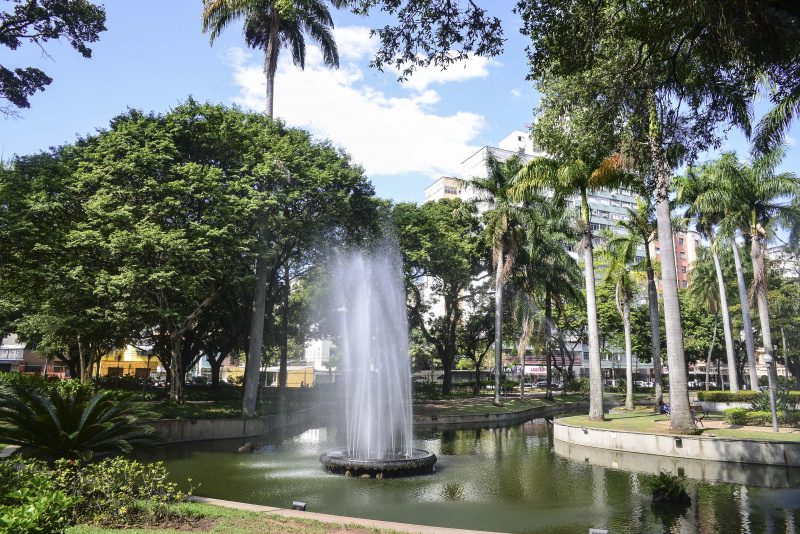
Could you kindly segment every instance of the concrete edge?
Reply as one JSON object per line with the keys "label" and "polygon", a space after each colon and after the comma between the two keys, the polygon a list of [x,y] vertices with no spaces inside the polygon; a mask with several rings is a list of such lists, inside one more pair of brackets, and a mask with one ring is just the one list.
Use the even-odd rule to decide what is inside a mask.
{"label": "concrete edge", "polygon": [[735,438],[653,433],[599,428],[568,423],[556,420],[553,425],[553,439],[571,444],[625,453],[641,453],[650,455],[728,463],[764,465],[783,467],[800,467],[800,442],[774,441]]}
{"label": "concrete edge", "polygon": [[497,532],[469,530],[401,523],[363,518],[293,510],[276,507],[260,505],[196,496],[190,496],[189,500],[193,502],[214,505],[238,510],[273,514],[288,518],[313,520],[340,526],[353,525],[370,528],[383,529],[409,533],[428,534],[502,534]]}
{"label": "concrete edge", "polygon": [[14,454],[20,447],[16,445],[7,445],[6,447],[0,450],[0,459],[8,458]]}

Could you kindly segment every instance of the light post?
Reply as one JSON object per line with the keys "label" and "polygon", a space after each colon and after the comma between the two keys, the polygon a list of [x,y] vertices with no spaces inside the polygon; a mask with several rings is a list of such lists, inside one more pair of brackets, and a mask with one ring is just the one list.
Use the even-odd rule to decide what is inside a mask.
{"label": "light post", "polygon": [[767,366],[768,376],[768,383],[770,402],[770,406],[774,432],[779,432],[776,405],[776,398],[775,381],[773,377],[773,359],[771,355],[765,353],[764,357],[764,361]]}

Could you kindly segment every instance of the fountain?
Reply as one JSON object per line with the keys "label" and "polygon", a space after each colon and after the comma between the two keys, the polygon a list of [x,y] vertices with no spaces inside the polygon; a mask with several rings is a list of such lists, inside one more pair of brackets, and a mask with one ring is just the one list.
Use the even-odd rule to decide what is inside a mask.
{"label": "fountain", "polygon": [[436,455],[412,446],[411,379],[406,316],[406,297],[399,267],[403,263],[395,248],[386,245],[369,251],[344,253],[337,256],[331,286],[335,292],[333,307],[336,311],[344,394],[343,399],[346,422],[346,447],[325,452],[319,459],[328,471],[354,476],[387,477],[431,473],[436,460]]}

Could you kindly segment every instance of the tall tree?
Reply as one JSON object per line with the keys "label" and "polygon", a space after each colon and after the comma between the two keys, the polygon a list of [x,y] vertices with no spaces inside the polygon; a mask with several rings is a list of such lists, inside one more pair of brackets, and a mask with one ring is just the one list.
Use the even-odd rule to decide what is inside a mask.
{"label": "tall tree", "polygon": [[[85,58],[91,58],[92,51],[88,45],[97,41],[101,32],[105,31],[105,9],[87,0],[12,0],[13,10],[0,12],[0,44],[14,50],[27,43],[43,47],[46,42],[63,38]],[[5,65],[0,64],[0,99],[9,104],[0,106],[0,114],[12,116],[16,114],[15,108],[30,108],[29,98],[52,83],[53,79],[40,69],[32,67],[10,69]]]}
{"label": "tall tree", "polygon": [[443,367],[442,394],[449,395],[452,382],[452,370],[457,356],[457,331],[465,313],[465,301],[471,292],[474,279],[487,270],[485,246],[475,206],[456,199],[443,199],[436,202],[428,202],[419,206],[408,203],[402,203],[395,206],[392,212],[404,260],[404,268],[407,286],[409,290],[411,323],[419,329],[427,341],[432,344]]}
{"label": "tall tree", "polygon": [[[604,419],[603,395],[595,284],[594,250],[589,193],[597,188],[608,188],[627,183],[629,176],[622,167],[620,158],[607,152],[610,136],[597,121],[596,108],[588,106],[565,109],[559,101],[565,87],[558,83],[542,86],[546,90],[539,119],[534,126],[534,141],[554,157],[537,157],[528,162],[516,176],[513,192],[514,198],[519,199],[538,191],[551,191],[557,202],[565,202],[569,197],[576,196],[579,203],[586,296],[590,374],[590,419]],[[568,121],[563,120],[563,116],[570,116]]]}
{"label": "tall tree", "polygon": [[[244,37],[249,47],[264,51],[264,71],[266,78],[266,113],[268,117],[273,117],[274,85],[280,50],[284,46],[291,49],[293,64],[304,69],[306,50],[305,34],[309,35],[313,41],[320,46],[325,64],[338,68],[339,62],[338,50],[332,33],[333,21],[324,0],[305,0],[299,4],[277,0],[204,0],[203,19],[203,32],[209,33],[212,44],[222,31],[235,21],[244,18]],[[266,214],[262,214],[259,225],[261,250],[256,260],[256,281],[253,296],[243,412],[248,416],[254,415],[263,345],[264,327],[268,284],[275,289],[282,286],[275,280],[283,274],[284,314],[288,313],[288,298],[290,275],[288,265],[271,273],[273,280],[269,280],[270,272],[267,244],[269,237],[264,228],[267,224]],[[281,361],[281,384],[285,386],[286,366],[285,340]],[[339,0],[333,0],[333,4],[337,6],[343,3]]]}
{"label": "tall tree", "polygon": [[[765,355],[774,357],[768,302],[768,275],[765,255],[768,241],[777,224],[783,221],[796,221],[800,216],[791,205],[800,192],[800,179],[792,172],[777,172],[777,168],[785,155],[785,150],[778,148],[758,157],[750,163],[742,162],[732,153],[725,153],[716,164],[714,187],[703,193],[696,202],[702,206],[722,205],[728,208],[725,222],[732,227],[741,226],[750,243],[750,251],[753,270],[753,282],[752,293],[757,303],[762,339]],[[774,373],[774,364],[770,372]]]}
{"label": "tall tree", "polygon": [[[674,252],[669,196],[672,170],[691,160],[700,152],[718,145],[721,133],[720,125],[731,123],[749,128],[749,103],[754,93],[756,71],[750,63],[743,61],[736,47],[723,45],[712,27],[695,22],[698,9],[696,3],[611,0],[600,2],[586,0],[541,0],[518,3],[524,22],[524,32],[533,38],[533,46],[529,48],[533,79],[555,78],[571,81],[574,86],[589,88],[596,101],[611,114],[610,122],[631,132],[632,143],[626,148],[641,161],[647,160],[647,167],[653,187],[662,257],[673,258]],[[670,424],[672,431],[693,431],[694,425],[689,406],[686,367],[675,264],[670,260],[661,264],[672,414]]]}
{"label": "tall tree", "polygon": [[[710,241],[710,254],[715,270],[718,289],[717,294],[722,321],[730,383],[730,391],[735,392],[739,391],[735,351],[731,318],[728,304],[725,280],[719,256],[719,251],[724,242],[724,237],[718,236],[715,228],[724,216],[722,205],[698,205],[697,200],[703,193],[715,187],[712,177],[707,166],[690,167],[686,176],[678,178],[676,184],[678,193],[676,199],[677,203],[688,206],[684,214],[684,218],[693,221],[698,232]],[[742,309],[749,319],[749,310],[746,301],[742,303]]]}
{"label": "tall tree", "polygon": [[637,199],[636,208],[628,208],[628,219],[619,223],[620,227],[624,228],[630,237],[636,236],[644,250],[644,266],[647,278],[648,307],[650,319],[651,339],[651,348],[655,388],[654,405],[657,410],[663,402],[663,389],[661,377],[661,352],[659,303],[655,277],[655,267],[650,251],[650,244],[657,240],[657,227],[654,207],[648,196]]}
{"label": "tall tree", "polygon": [[492,249],[495,283],[495,386],[494,403],[501,406],[500,391],[502,368],[502,358],[503,290],[512,268],[520,245],[524,237],[523,228],[521,223],[526,214],[520,204],[511,197],[512,182],[522,166],[520,159],[514,156],[502,163],[490,153],[486,158],[487,175],[483,177],[475,177],[468,181],[468,185],[475,193],[474,202],[487,209],[484,214],[486,238],[488,244]]}
{"label": "tall tree", "polygon": [[[701,248],[698,253],[698,257],[695,261],[691,272],[689,276],[691,281],[688,290],[689,297],[699,303],[709,311],[714,316],[714,325],[711,343],[708,350],[706,360],[705,389],[709,391],[710,385],[709,377],[712,357],[716,340],[718,319],[721,307],[719,294],[720,288],[718,281],[716,266],[719,263],[712,258],[711,251],[707,248]],[[724,389],[723,384],[719,384],[720,389]],[[733,371],[729,368],[729,373]]]}

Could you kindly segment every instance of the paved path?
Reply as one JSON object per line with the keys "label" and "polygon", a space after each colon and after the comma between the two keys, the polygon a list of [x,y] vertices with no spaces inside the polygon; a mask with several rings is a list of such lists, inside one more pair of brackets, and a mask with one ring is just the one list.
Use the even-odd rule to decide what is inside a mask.
{"label": "paved path", "polygon": [[14,445],[8,445],[0,451],[0,459],[7,458],[9,457],[15,452],[19,449],[19,447]]}
{"label": "paved path", "polygon": [[190,496],[191,501],[252,512],[266,512],[286,517],[301,519],[309,519],[327,523],[342,525],[356,525],[371,528],[391,530],[400,532],[424,534],[499,534],[485,531],[468,530],[409,524],[361,518],[292,510],[275,507],[251,504],[196,496]]}

